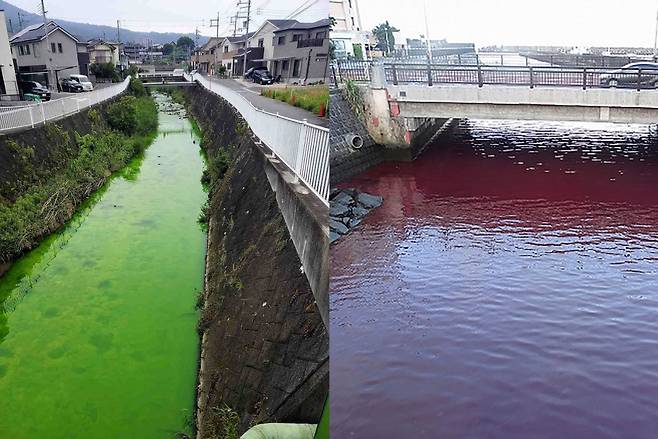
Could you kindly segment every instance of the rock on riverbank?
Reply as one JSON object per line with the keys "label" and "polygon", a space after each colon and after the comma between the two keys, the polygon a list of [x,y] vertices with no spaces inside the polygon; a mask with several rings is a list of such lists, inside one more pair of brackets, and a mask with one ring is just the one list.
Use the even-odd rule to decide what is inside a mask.
{"label": "rock on riverbank", "polygon": [[380,206],[384,202],[382,197],[361,192],[351,189],[337,189],[333,190],[330,196],[330,217],[329,221],[330,229],[330,242],[333,243],[342,236],[346,235],[354,228],[358,226],[366,215],[372,210]]}

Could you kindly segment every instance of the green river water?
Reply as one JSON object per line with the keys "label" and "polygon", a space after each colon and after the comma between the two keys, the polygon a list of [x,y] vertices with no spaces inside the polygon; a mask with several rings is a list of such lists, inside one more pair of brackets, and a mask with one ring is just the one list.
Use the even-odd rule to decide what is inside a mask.
{"label": "green river water", "polygon": [[[67,226],[15,263],[0,281],[0,438],[22,439],[91,438],[170,438],[183,429],[194,405],[198,349],[196,297],[203,284],[205,236],[196,220],[206,197],[200,179],[204,165],[188,119],[161,111],[158,137],[141,158],[136,159],[88,202]],[[159,104],[167,104],[170,99],[158,95]]]}

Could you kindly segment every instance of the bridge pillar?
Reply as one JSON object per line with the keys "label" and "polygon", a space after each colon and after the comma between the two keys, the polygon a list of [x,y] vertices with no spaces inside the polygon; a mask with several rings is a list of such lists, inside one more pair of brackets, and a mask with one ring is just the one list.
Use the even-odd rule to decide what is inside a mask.
{"label": "bridge pillar", "polygon": [[370,88],[375,89],[386,89],[386,80],[384,67],[384,63],[372,63],[370,69],[371,67],[371,75]]}

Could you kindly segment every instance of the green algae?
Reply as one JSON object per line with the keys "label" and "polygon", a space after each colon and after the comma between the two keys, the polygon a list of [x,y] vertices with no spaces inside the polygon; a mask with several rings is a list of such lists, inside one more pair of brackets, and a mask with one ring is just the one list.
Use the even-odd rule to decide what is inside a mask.
{"label": "green algae", "polygon": [[0,437],[31,438],[167,438],[184,429],[194,405],[198,343],[195,304],[203,277],[205,238],[195,219],[206,196],[199,181],[204,163],[198,152],[190,121],[160,112],[160,129],[168,134],[157,138],[144,154],[134,160],[89,200],[66,226],[16,262],[0,281]]}

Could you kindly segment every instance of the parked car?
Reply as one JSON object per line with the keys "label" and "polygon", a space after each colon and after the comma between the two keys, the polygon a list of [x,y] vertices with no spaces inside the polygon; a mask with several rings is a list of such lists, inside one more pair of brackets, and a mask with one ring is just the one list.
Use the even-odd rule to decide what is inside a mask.
{"label": "parked car", "polygon": [[69,92],[78,93],[83,91],[83,86],[79,83],[71,79],[63,79],[61,82],[62,91],[67,92]]}
{"label": "parked car", "polygon": [[259,70],[267,70],[267,68],[263,66],[258,66],[260,67],[253,67],[249,69],[245,72],[244,77],[246,79],[252,79],[252,77],[253,73]]}
{"label": "parked car", "polygon": [[252,78],[253,82],[258,83],[265,85],[272,84],[274,83],[274,78],[272,74],[266,69],[264,70],[257,70],[252,73]]}
{"label": "parked car", "polygon": [[75,75],[70,75],[69,79],[70,79],[78,83],[82,86],[84,91],[92,91],[93,89],[93,85],[89,80],[87,76],[83,75],[73,74]]}
{"label": "parked car", "polygon": [[51,98],[51,92],[43,85],[36,81],[23,81],[20,83],[20,87],[23,93],[37,96],[44,101],[49,101]]}
{"label": "parked car", "polygon": [[624,66],[618,69],[604,73],[600,75],[600,84],[605,87],[638,87],[638,81],[641,88],[655,88],[658,83],[658,63],[644,62],[636,62]]}

